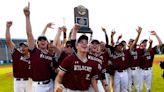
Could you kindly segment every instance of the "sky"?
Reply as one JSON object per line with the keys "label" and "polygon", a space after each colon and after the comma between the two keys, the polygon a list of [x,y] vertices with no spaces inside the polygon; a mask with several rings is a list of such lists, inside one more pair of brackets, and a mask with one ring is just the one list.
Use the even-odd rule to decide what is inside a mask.
{"label": "sky", "polygon": [[30,2],[31,20],[32,30],[34,37],[35,38],[36,38],[40,35],[44,28],[47,23],[52,22],[55,24],[53,29],[48,29],[46,33],[46,35],[48,39],[52,39],[54,38],[57,31],[57,28],[64,25],[68,28],[68,34],[70,30],[73,27],[74,23],[74,7],[77,7],[78,5],[82,5],[88,9],[89,11],[89,23],[90,27],[93,31],[93,38],[98,39],[104,41],[105,39],[103,32],[101,31],[101,27],[105,27],[110,38],[111,29],[115,29],[116,33],[114,40],[115,39],[116,40],[118,36],[122,34],[122,40],[124,40],[128,41],[128,39],[132,38],[134,39],[137,35],[136,28],[140,25],[143,29],[141,36],[139,40],[151,38],[154,42],[154,44],[157,44],[157,41],[154,36],[150,36],[150,30],[155,30],[164,43],[164,36],[163,38],[164,32],[164,17],[163,8],[164,10],[163,0],[1,0],[0,3],[0,38],[5,38],[6,21],[13,21],[13,24],[11,28],[11,37],[14,38],[18,38],[25,39],[27,38],[25,28],[25,17],[23,13],[23,8],[28,5],[28,1]]}

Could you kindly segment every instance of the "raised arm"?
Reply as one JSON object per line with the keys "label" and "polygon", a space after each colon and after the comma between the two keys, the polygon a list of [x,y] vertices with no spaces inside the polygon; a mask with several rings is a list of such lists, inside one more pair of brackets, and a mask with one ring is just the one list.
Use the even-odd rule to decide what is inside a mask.
{"label": "raised arm", "polygon": [[15,45],[11,39],[10,32],[10,28],[12,25],[12,21],[7,21],[6,24],[6,44],[8,45],[11,50],[13,50],[15,46]]}
{"label": "raised arm", "polygon": [[119,35],[117,40],[116,43],[117,43],[121,42],[119,41],[122,37],[122,34],[120,35]]}
{"label": "raised arm", "polygon": [[72,29],[71,40],[75,40],[76,38],[77,32],[80,28],[80,25],[79,24],[75,24],[73,28]]}
{"label": "raised arm", "polygon": [[116,32],[113,30],[111,32],[111,46],[114,46],[115,42],[114,44],[114,36]]}
{"label": "raised arm", "polygon": [[41,35],[44,36],[45,36],[45,34],[48,28],[55,29],[51,26],[56,25],[52,23],[48,23],[45,27]]}
{"label": "raised arm", "polygon": [[105,36],[106,44],[109,45],[109,41],[108,36],[106,32],[106,29],[102,27],[102,31],[104,32]]}
{"label": "raised arm", "polygon": [[162,41],[155,31],[151,31],[151,35],[154,35],[157,39],[159,44],[158,45],[158,46],[162,45]]}
{"label": "raised arm", "polygon": [[53,41],[53,45],[57,47],[57,48],[61,48],[60,45],[61,47],[61,42],[60,38],[62,30],[62,27],[59,27],[55,37]]}
{"label": "raised arm", "polygon": [[67,44],[66,43],[67,39],[67,29],[64,25],[62,28],[63,34],[63,42],[64,40],[63,45]]}
{"label": "raised arm", "polygon": [[92,39],[93,35],[93,32],[91,32],[90,35],[90,41],[92,41],[93,37]]}
{"label": "raised arm", "polygon": [[71,39],[72,30],[71,30],[68,37],[68,40],[72,40]]}
{"label": "raised arm", "polygon": [[152,47],[153,40],[149,38],[149,45],[148,50],[150,51]]}
{"label": "raised arm", "polygon": [[32,49],[33,49],[35,45],[35,41],[33,36],[32,31],[30,20],[30,3],[27,4],[29,5],[25,7],[23,11],[24,11],[24,13],[26,20],[26,31],[28,40],[29,48]]}
{"label": "raised arm", "polygon": [[136,30],[138,34],[133,43],[130,47],[130,49],[134,48],[134,47],[137,43],[139,38],[142,31],[142,28],[138,26],[138,30],[137,28]]}

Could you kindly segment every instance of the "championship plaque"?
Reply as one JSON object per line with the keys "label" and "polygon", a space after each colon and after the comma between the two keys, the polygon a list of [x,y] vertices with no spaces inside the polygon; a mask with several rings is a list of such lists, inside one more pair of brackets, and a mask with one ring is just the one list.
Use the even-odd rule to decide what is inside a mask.
{"label": "championship plaque", "polygon": [[79,29],[78,33],[92,33],[91,29],[89,27],[89,15],[88,17],[89,14],[88,9],[81,5],[80,5],[74,8],[74,19],[75,23],[76,23],[80,25],[80,29]]}

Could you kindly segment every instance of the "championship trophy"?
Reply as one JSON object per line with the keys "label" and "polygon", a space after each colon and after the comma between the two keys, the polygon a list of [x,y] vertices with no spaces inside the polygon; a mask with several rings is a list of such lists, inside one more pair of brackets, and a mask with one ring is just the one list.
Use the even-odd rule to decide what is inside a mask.
{"label": "championship trophy", "polygon": [[80,29],[79,29],[78,33],[91,33],[92,35],[92,31],[89,27],[89,13],[88,9],[81,5],[80,5],[74,8],[74,19],[75,23],[79,24],[80,25]]}

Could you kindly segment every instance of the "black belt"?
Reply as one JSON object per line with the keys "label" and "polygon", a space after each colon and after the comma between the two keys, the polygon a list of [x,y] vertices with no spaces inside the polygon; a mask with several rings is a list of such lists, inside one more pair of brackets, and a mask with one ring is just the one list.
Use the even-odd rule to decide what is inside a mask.
{"label": "black belt", "polygon": [[18,81],[24,80],[25,81],[29,79],[27,78],[16,78],[17,82]]}
{"label": "black belt", "polygon": [[150,70],[152,68],[148,67],[150,68],[141,68],[144,70]]}
{"label": "black belt", "polygon": [[127,70],[125,70],[116,70],[119,72],[123,72]]}
{"label": "black belt", "polygon": [[137,67],[130,67],[131,70],[137,70],[139,68]]}
{"label": "black belt", "polygon": [[47,84],[51,81],[50,80],[47,80],[43,81],[38,81],[38,84]]}

